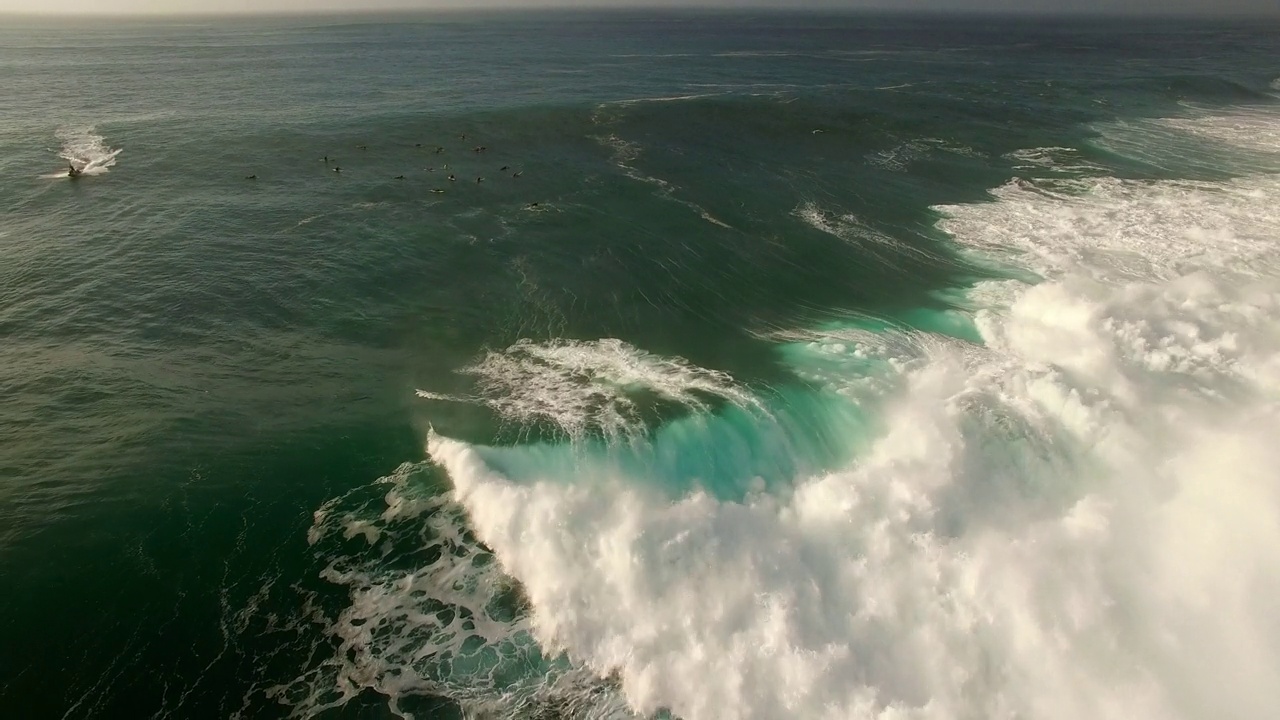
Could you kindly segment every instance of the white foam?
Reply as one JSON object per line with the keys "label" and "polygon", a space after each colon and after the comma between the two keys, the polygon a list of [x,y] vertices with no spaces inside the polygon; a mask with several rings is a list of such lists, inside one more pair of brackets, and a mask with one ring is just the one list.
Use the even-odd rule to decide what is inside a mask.
{"label": "white foam", "polygon": [[[351,604],[330,620],[311,607],[309,621],[326,623],[339,646],[333,657],[291,682],[265,689],[265,696],[290,707],[292,716],[311,717],[344,705],[367,689],[384,695],[395,717],[414,717],[402,704],[422,696],[444,696],[460,703],[472,717],[521,717],[540,708],[566,708],[589,702],[599,717],[632,718],[620,695],[587,671],[555,658],[545,659],[531,637],[513,584],[466,528],[461,509],[450,498],[422,485],[430,464],[405,464],[377,484],[385,493],[380,502],[360,502],[352,497],[334,498],[317,511],[307,537],[312,547],[345,539],[349,551],[335,554],[321,576],[350,592]],[[397,566],[391,558],[412,552],[411,567]]]}
{"label": "white foam", "polygon": [[491,352],[464,372],[477,378],[477,396],[462,398],[418,390],[418,396],[426,399],[483,403],[494,409],[506,420],[523,426],[547,420],[575,439],[597,432],[609,437],[639,436],[645,430],[636,396],[644,392],[692,410],[706,409],[716,402],[726,402],[749,408],[760,408],[759,401],[724,373],[698,367],[682,359],[653,355],[614,338],[588,342],[561,340],[539,343],[523,340],[500,352]]}
{"label": "white foam", "polygon": [[688,53],[661,53],[657,54],[645,53],[629,53],[625,54],[616,54],[610,55],[610,57],[621,58],[673,58],[700,57],[700,54]]}
{"label": "white foam", "polygon": [[1262,176],[1221,183],[1185,182],[1129,182],[1103,177],[1089,182],[1087,192],[1068,194],[1047,190],[1035,181],[1015,180],[992,192],[998,203],[938,208],[948,217],[940,225],[965,246],[1009,260],[1052,278],[1073,274],[1102,281],[1171,279],[1198,271],[1217,272],[1224,269],[1265,275],[1276,271],[1275,238],[1280,237],[1280,216],[1272,200],[1280,190],[1280,177]]}
{"label": "white foam", "polygon": [[[63,144],[58,156],[79,168],[82,175],[91,176],[105,174],[116,164],[116,159],[123,149],[112,149],[106,143],[105,138],[95,132],[94,127],[69,127],[59,128],[56,135]],[[44,177],[66,177],[66,172],[58,172]]]}
{"label": "white foam", "polygon": [[891,148],[880,150],[868,154],[864,157],[868,163],[883,169],[900,172],[908,171],[911,164],[933,152],[943,152],[971,158],[985,157],[981,152],[967,146],[955,144],[945,139],[927,137],[914,139],[900,143]]}
{"label": "white foam", "polygon": [[696,100],[722,96],[725,93],[696,93],[692,94],[635,98],[613,101],[612,104],[625,106],[628,105],[641,103],[674,102]]}
{"label": "white foam", "polygon": [[1075,174],[1098,175],[1103,173],[1103,167],[1082,157],[1079,150],[1068,147],[1052,146],[1021,149],[1008,153],[1005,157],[1013,162],[1016,170],[1033,170],[1042,169],[1054,172]]}
{"label": "white foam", "polygon": [[727,503],[698,491],[676,502],[620,476],[565,483],[563,476],[510,481],[464,443],[432,435],[428,451],[446,468],[476,533],[523,588],[532,606],[531,630],[545,649],[563,650],[601,675],[615,674],[629,704],[642,714],[667,708],[686,720],[749,718],[1026,718],[1036,720],[1274,717],[1280,712],[1280,628],[1273,602],[1280,582],[1280,331],[1274,178],[1260,177],[1219,184],[1101,181],[1079,198],[1047,194],[1025,183],[999,189],[994,203],[946,208],[945,228],[970,249],[1015,255],[1046,279],[1035,287],[1008,282],[976,319],[987,347],[923,342],[886,393],[879,437],[850,468],[795,480],[793,492]]}
{"label": "white foam", "polygon": [[887,332],[879,332],[855,326],[839,326],[828,328],[776,331],[757,334],[763,339],[784,344],[794,374],[807,382],[818,384],[864,407],[875,405],[898,384],[902,375],[920,367],[944,347],[967,348],[964,342],[903,328]]}
{"label": "white foam", "polygon": [[475,402],[475,399],[450,395],[448,394],[436,393],[420,389],[414,393],[422,399],[433,400],[448,402]]}
{"label": "white foam", "polygon": [[1254,109],[1238,109],[1228,114],[1214,113],[1197,114],[1193,117],[1171,118],[1158,120],[1168,128],[1197,137],[1219,141],[1245,149],[1273,154],[1280,153],[1280,124],[1277,120],[1277,113],[1274,108],[1262,107]]}
{"label": "white foam", "polygon": [[1098,126],[1097,144],[1104,148],[1174,173],[1184,168],[1220,174],[1225,171],[1249,174],[1280,172],[1280,115],[1275,107],[1238,108],[1226,113],[1188,107],[1184,117],[1115,121]]}

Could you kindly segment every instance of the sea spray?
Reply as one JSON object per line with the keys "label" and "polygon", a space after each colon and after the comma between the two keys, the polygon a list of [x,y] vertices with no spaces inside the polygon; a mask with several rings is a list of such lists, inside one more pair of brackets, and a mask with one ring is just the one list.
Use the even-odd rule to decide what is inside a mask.
{"label": "sea spray", "polygon": [[94,127],[60,127],[56,134],[62,145],[58,156],[66,160],[78,169],[82,175],[99,175],[108,172],[116,163],[118,155],[122,152],[122,148],[113,149],[107,145],[105,137],[95,132]]}

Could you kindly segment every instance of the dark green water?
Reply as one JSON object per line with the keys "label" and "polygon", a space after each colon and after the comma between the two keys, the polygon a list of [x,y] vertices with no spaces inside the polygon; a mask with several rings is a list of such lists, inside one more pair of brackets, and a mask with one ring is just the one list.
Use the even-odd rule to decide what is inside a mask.
{"label": "dark green water", "polygon": [[[855,512],[858,528],[906,517],[902,537],[936,538],[941,554],[1023,566],[974,539],[998,516],[1062,518],[1091,495],[1127,508],[1106,437],[1130,437],[1141,458],[1167,457],[1172,435],[1132,418],[1257,414],[1252,427],[1272,427],[1273,291],[1274,188],[1280,31],[1274,24],[719,14],[553,14],[173,22],[16,21],[0,30],[0,248],[0,703],[16,717],[507,717],[624,717],[667,710],[679,717],[869,717],[896,708],[907,717],[1082,717],[1108,663],[1151,672],[1147,682],[1117,680],[1117,709],[1160,717],[1198,717],[1230,690],[1241,718],[1274,706],[1259,694],[1280,653],[1251,600],[1233,610],[1262,641],[1250,651],[1257,684],[1199,683],[1179,695],[1183,671],[1120,618],[1149,610],[1126,580],[1081,590],[1104,618],[1060,642],[1072,652],[1045,658],[1000,642],[1006,621],[951,638],[938,663],[998,668],[956,691],[908,652],[919,618],[845,632],[876,583],[840,580],[843,565],[877,568],[876,542],[802,528],[812,479],[852,473],[855,499],[814,502]],[[844,648],[823,666],[715,662],[762,646],[751,598],[773,598],[796,658]],[[1097,340],[1067,320],[1019,336],[1019,318],[1066,318],[1085,297],[1090,329],[1163,328],[1074,364],[1058,358]],[[1236,632],[1165,607],[1154,615],[1208,659],[1232,656]],[[1229,476],[1248,479],[1266,526],[1276,479],[1246,434]],[[1207,273],[1223,307],[1254,307],[1254,314],[1188,317],[1199,301],[1154,300]],[[700,577],[728,611],[707,615],[681,601],[684,584]],[[884,445],[914,430],[922,456],[945,463],[926,474]],[[1155,502],[1108,518],[1126,549],[1125,518],[1147,529]],[[1276,583],[1269,536],[1259,540],[1255,587]],[[894,486],[927,498],[907,509],[866,499]],[[1196,409],[1152,388],[1182,387],[1223,404]],[[1179,471],[1150,480],[1153,497],[1193,486]],[[1065,565],[1111,551],[1063,540]],[[1074,683],[1035,674],[1057,662],[1082,670]],[[935,375],[969,390],[918,396]],[[1029,624],[1052,628],[1071,612],[1050,607]],[[1113,635],[1125,652],[1073,652]],[[615,553],[654,573],[614,573]],[[74,181],[58,174],[68,159],[90,169]],[[1200,328],[1184,353],[1178,321]],[[1029,570],[1025,585],[1062,595]],[[1076,400],[1047,401],[1046,382]],[[1034,698],[1069,696],[1051,712]],[[1009,537],[1039,537],[1032,521]],[[873,688],[865,704],[844,690]],[[955,423],[929,432],[935,414]]]}

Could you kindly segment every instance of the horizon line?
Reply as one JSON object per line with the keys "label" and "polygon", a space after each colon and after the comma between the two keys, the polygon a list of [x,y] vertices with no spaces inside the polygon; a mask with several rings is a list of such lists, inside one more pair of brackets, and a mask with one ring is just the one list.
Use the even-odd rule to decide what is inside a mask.
{"label": "horizon line", "polygon": [[506,13],[513,11],[540,12],[615,13],[640,12],[745,14],[751,13],[852,15],[867,14],[925,16],[973,16],[1023,18],[1031,17],[1083,19],[1091,18],[1176,19],[1186,18],[1261,19],[1280,20],[1280,8],[1272,12],[1244,9],[1230,11],[1203,9],[1161,9],[1149,11],[1109,8],[1078,10],[1063,9],[955,8],[896,7],[885,5],[834,7],[822,5],[758,5],[754,6],[696,5],[674,5],[655,2],[622,6],[612,5],[583,6],[555,0],[532,7],[512,0],[511,4],[496,4],[477,7],[459,3],[434,7],[369,7],[354,9],[295,9],[207,11],[155,11],[139,10],[86,12],[49,10],[21,11],[0,9],[0,17],[39,19],[127,19],[150,20],[158,19],[293,18],[330,18],[399,15],[471,14]]}

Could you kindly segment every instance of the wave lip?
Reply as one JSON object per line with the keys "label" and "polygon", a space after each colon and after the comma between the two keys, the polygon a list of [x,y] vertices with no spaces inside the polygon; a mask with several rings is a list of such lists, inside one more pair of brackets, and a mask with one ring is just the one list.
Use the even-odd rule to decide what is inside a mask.
{"label": "wave lip", "polygon": [[500,352],[489,352],[481,361],[463,371],[477,379],[477,396],[461,398],[418,390],[418,396],[430,400],[451,400],[486,404],[507,421],[523,427],[541,421],[549,422],[571,438],[579,439],[596,432],[613,438],[638,436],[645,431],[638,398],[645,394],[690,410],[706,409],[711,402],[726,402],[746,408],[761,408],[760,401],[723,372],[701,368],[679,358],[655,356],[615,338],[590,341],[555,340],[543,343],[523,340]]}

